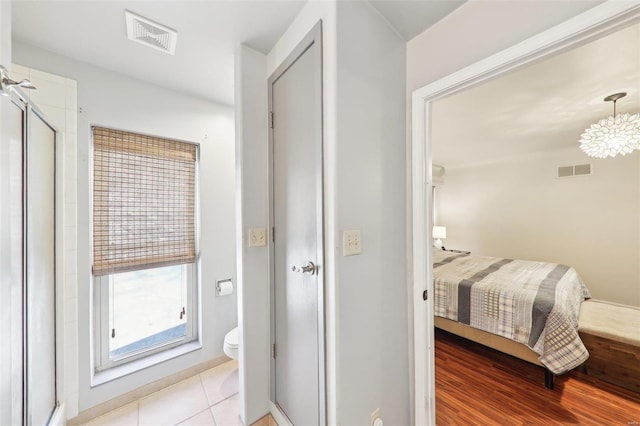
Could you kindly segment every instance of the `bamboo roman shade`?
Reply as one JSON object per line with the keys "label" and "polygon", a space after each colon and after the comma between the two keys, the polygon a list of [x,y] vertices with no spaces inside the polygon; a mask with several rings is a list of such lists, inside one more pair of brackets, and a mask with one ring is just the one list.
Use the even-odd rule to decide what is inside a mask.
{"label": "bamboo roman shade", "polygon": [[99,127],[93,127],[94,158],[93,209],[93,274],[97,276],[128,271],[195,262],[196,257],[195,210],[195,195],[197,146],[193,144]]}

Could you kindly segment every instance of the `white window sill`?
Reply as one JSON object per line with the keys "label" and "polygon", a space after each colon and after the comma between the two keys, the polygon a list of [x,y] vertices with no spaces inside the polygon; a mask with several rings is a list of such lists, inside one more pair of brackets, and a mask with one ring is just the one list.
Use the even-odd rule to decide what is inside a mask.
{"label": "white window sill", "polygon": [[144,369],[197,350],[202,348],[201,343],[198,340],[142,358],[117,366],[110,368],[106,370],[93,373],[91,383],[92,388],[117,379]]}

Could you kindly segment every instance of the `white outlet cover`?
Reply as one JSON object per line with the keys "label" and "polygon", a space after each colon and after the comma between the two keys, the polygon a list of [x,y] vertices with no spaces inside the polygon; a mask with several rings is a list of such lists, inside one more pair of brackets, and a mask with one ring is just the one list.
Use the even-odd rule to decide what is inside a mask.
{"label": "white outlet cover", "polygon": [[349,256],[354,255],[361,254],[361,231],[358,229],[354,230],[345,230],[343,233],[343,256]]}
{"label": "white outlet cover", "polygon": [[259,247],[266,246],[266,228],[249,228],[249,247]]}

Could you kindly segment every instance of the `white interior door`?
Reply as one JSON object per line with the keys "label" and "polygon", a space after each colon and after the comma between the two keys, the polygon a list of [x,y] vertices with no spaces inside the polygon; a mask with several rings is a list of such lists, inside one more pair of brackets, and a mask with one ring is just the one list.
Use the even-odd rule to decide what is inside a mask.
{"label": "white interior door", "polygon": [[319,25],[301,44],[269,81],[272,122],[272,217],[274,230],[273,259],[274,361],[273,365],[274,401],[294,425],[316,425],[324,423],[324,385],[323,296],[324,292],[322,268],[322,105],[320,29]]}

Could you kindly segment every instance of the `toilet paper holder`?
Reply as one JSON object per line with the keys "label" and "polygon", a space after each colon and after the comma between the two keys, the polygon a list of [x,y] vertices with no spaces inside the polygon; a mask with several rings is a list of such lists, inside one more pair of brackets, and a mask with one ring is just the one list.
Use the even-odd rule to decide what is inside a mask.
{"label": "toilet paper holder", "polygon": [[222,279],[224,280],[220,280],[216,281],[215,290],[216,288],[216,295],[219,296],[224,296],[229,295],[233,293],[233,284],[231,279]]}

